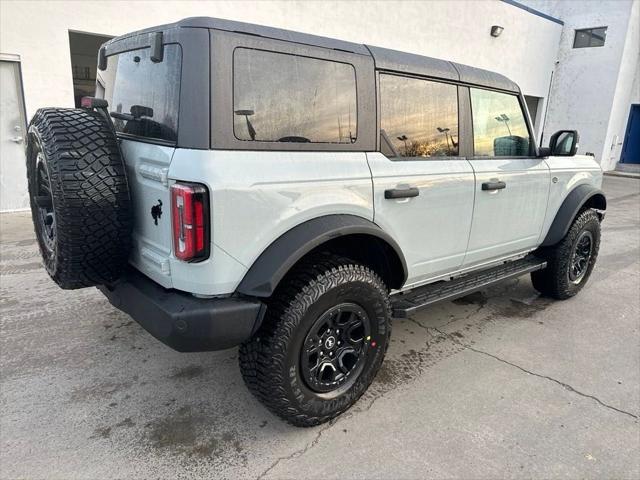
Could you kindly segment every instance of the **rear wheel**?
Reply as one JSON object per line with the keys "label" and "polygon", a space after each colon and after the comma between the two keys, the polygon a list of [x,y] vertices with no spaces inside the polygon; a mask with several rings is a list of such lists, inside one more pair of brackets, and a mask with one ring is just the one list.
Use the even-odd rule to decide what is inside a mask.
{"label": "rear wheel", "polygon": [[598,253],[600,241],[600,220],[594,210],[588,209],[582,211],[575,219],[566,236],[555,246],[542,249],[539,253],[548,263],[547,268],[531,273],[533,286],[541,293],[559,299],[567,299],[577,294],[584,286],[588,280],[595,265]]}
{"label": "rear wheel", "polygon": [[390,305],[386,286],[373,271],[348,259],[331,255],[321,255],[300,265],[288,277],[270,301],[264,323],[255,336],[240,347],[240,367],[245,382],[253,394],[273,412],[292,424],[299,426],[313,426],[330,420],[349,408],[366,390],[374,378],[383,360],[390,336]]}

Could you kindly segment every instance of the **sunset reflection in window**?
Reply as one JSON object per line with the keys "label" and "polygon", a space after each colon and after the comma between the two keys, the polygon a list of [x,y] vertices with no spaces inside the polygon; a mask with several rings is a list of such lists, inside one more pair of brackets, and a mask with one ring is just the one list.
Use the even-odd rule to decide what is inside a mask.
{"label": "sunset reflection in window", "polygon": [[419,157],[436,157],[457,156],[459,151],[458,144],[458,120],[457,87],[453,85],[419,79],[383,74],[380,79],[382,150],[386,156]]}
{"label": "sunset reflection in window", "polygon": [[243,48],[238,48],[234,53],[234,134],[238,140],[272,142],[316,143],[354,143],[357,138],[357,111],[355,70],[352,65],[307,57]]}

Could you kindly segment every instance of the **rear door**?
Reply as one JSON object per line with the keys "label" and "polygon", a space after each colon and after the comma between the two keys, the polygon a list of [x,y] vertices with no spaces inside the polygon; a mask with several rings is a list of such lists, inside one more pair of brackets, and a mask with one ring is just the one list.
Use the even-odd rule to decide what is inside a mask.
{"label": "rear door", "polygon": [[403,249],[409,270],[408,287],[453,271],[460,267],[464,258],[472,219],[474,188],[474,174],[468,161],[459,155],[459,137],[465,135],[459,123],[458,87],[452,84],[412,77],[381,73],[379,77],[380,135],[381,151],[367,154],[373,178],[375,222],[392,235]]}
{"label": "rear door", "polygon": [[171,287],[170,259],[172,250],[169,186],[168,174],[177,141],[178,116],[182,53],[179,44],[166,44],[164,48],[163,58],[160,62],[151,60],[151,48],[141,48],[109,56],[106,70],[100,73],[98,81],[102,85],[119,139],[126,166],[134,216],[133,245],[130,262],[143,272],[165,287]]}
{"label": "rear door", "polygon": [[550,177],[549,169],[544,160],[535,157],[531,134],[520,99],[517,95],[476,88],[469,88],[472,115],[474,156],[469,160],[476,175],[475,194],[475,205],[467,255],[464,263],[465,267],[481,264],[530,250],[536,246],[543,225],[549,191]]}

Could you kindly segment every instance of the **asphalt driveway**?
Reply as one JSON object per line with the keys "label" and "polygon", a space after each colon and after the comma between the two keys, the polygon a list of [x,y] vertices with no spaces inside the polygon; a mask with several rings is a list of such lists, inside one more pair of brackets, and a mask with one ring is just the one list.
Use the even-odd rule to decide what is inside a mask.
{"label": "asphalt driveway", "polygon": [[332,423],[309,429],[291,428],[265,410],[245,389],[238,369],[236,350],[196,354],[178,354],[156,341],[127,316],[112,308],[96,289],[61,291],[42,269],[28,214],[0,215],[0,361],[1,375],[0,436],[0,477],[5,478],[323,478],[496,478],[501,477],[640,478],[640,180],[606,177],[605,186],[610,205],[604,225],[600,258],[590,282],[578,297],[559,303],[537,296],[527,277],[427,310],[410,320],[394,322],[393,341],[383,368],[371,389],[350,411]]}

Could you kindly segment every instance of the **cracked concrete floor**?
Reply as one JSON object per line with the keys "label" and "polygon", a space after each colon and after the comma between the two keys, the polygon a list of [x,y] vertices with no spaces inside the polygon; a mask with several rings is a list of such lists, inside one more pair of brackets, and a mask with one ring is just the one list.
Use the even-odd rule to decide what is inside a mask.
{"label": "cracked concrete floor", "polygon": [[611,203],[604,226],[601,254],[590,283],[578,297],[561,303],[538,297],[526,277],[459,300],[430,308],[411,320],[394,322],[393,341],[384,366],[371,389],[350,411],[332,423],[310,429],[295,429],[272,416],[246,391],[239,374],[235,350],[213,353],[181,354],[164,347],[123,314],[115,310],[93,289],[65,292],[54,286],[42,269],[27,214],[2,214],[0,282],[1,350],[0,477],[5,478],[301,478],[527,478],[536,477],[605,478],[640,478],[640,181],[607,176],[604,184]]}

